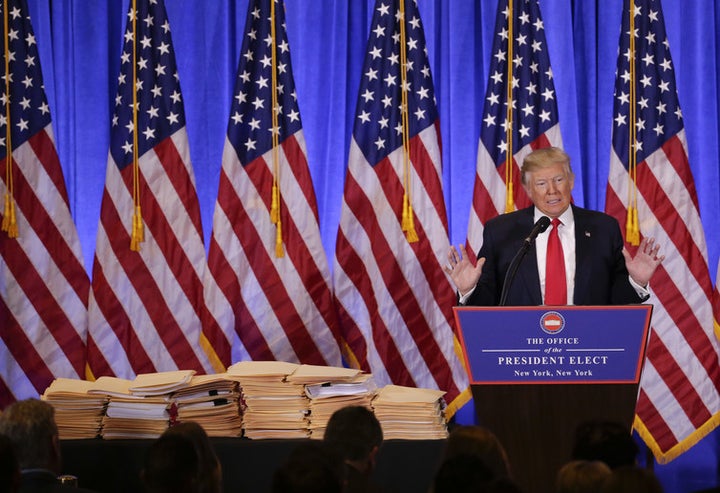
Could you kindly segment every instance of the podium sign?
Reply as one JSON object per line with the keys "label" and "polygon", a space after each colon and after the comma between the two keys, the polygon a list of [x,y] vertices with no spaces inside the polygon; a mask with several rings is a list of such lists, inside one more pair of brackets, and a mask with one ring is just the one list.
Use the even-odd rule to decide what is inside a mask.
{"label": "podium sign", "polygon": [[653,305],[624,305],[613,306],[454,307],[466,366],[472,384],[592,384],[639,383]]}

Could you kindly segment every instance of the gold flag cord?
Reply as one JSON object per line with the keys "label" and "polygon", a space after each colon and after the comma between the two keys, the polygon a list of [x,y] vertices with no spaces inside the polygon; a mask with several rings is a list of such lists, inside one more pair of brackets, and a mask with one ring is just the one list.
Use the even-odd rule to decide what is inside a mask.
{"label": "gold flag cord", "polygon": [[9,238],[18,238],[18,229],[16,217],[14,194],[14,188],[12,168],[13,163],[12,152],[10,103],[11,97],[10,92],[9,55],[9,40],[8,36],[9,30],[8,7],[8,1],[4,0],[3,4],[4,22],[4,35],[5,75],[5,107],[6,129],[6,161],[5,176],[6,190],[4,198],[3,220],[2,221],[1,230],[7,233]]}
{"label": "gold flag cord", "polygon": [[133,67],[132,88],[132,93],[133,103],[132,107],[133,127],[132,131],[133,143],[133,197],[134,211],[132,219],[132,225],[131,242],[130,247],[132,251],[140,251],[140,243],[144,241],[144,233],[142,216],[140,202],[140,179],[138,141],[138,112],[137,87],[137,1],[133,0],[132,5],[133,12],[132,19],[132,29],[133,33],[132,40]]}
{"label": "gold flag cord", "polygon": [[511,212],[515,209],[514,204],[513,173],[514,167],[512,129],[513,116],[512,105],[512,84],[513,72],[512,68],[514,28],[513,15],[513,0],[508,0],[508,13],[507,17],[508,25],[507,75],[506,86],[507,90],[506,117],[506,157],[505,170],[506,200],[505,213]]}
{"label": "gold flag cord", "polygon": [[271,0],[271,55],[272,105],[271,109],[272,129],[271,128],[272,142],[273,180],[271,202],[271,220],[276,226],[275,253],[278,258],[284,257],[284,251],[282,241],[282,224],[280,210],[280,198],[279,175],[280,168],[279,157],[279,138],[278,109],[277,78],[276,28],[275,23],[275,2]]}
{"label": "gold flag cord", "polygon": [[414,214],[411,201],[411,177],[409,125],[408,102],[407,67],[407,54],[405,26],[405,15],[404,0],[400,0],[399,6],[400,12],[399,26],[400,30],[400,65],[401,87],[401,111],[403,146],[403,184],[404,188],[401,230],[405,232],[407,242],[412,243],[417,242],[419,238],[415,229],[414,222]]}
{"label": "gold flag cord", "polygon": [[640,241],[637,202],[637,137],[636,114],[636,62],[635,31],[635,4],[634,0],[630,0],[629,23],[629,48],[630,52],[629,57],[630,72],[629,117],[628,128],[629,132],[628,141],[628,203],[626,223],[626,241],[630,244],[635,246],[639,245]]}

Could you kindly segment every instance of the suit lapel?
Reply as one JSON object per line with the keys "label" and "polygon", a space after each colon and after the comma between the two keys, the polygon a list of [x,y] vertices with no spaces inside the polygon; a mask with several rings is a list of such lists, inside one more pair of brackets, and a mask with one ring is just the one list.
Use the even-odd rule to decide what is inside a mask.
{"label": "suit lapel", "polygon": [[573,299],[575,304],[582,303],[590,289],[590,276],[582,274],[591,272],[593,237],[594,231],[584,211],[573,206],[573,213],[575,222],[576,256],[575,283],[574,294]]}
{"label": "suit lapel", "polygon": [[[522,261],[518,270],[516,282],[519,288],[521,286],[527,292],[522,298],[529,298],[529,305],[542,305],[542,296],[538,271],[537,266],[537,255],[534,241]],[[534,223],[533,220],[534,207],[523,209],[524,214],[520,215],[517,227],[523,239],[531,232]]]}

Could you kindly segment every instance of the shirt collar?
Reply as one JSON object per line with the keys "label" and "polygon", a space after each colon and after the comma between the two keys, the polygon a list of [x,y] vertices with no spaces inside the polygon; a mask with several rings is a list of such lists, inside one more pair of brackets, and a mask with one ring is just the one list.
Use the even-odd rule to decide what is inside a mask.
{"label": "shirt collar", "polygon": [[[571,205],[559,217],[560,220],[565,227],[569,226],[574,225],[574,217]],[[534,207],[534,218],[533,222],[536,222],[542,217],[546,215],[540,211],[537,207]]]}

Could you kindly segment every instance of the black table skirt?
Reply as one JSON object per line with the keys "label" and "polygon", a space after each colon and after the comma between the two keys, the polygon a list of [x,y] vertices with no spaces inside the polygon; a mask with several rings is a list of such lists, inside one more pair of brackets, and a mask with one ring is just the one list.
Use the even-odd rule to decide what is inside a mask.
{"label": "black table skirt", "polygon": [[[147,440],[65,440],[61,442],[63,458],[63,473],[76,475],[79,479],[79,486],[109,493],[143,492],[139,475],[145,456],[145,452],[151,441]],[[228,493],[265,493],[270,491],[272,474],[302,440],[252,440],[241,438],[212,438],[212,443],[222,464],[224,491]],[[392,492],[427,493],[438,466],[445,444],[445,440],[386,440],[381,447],[375,473],[375,480]]]}

